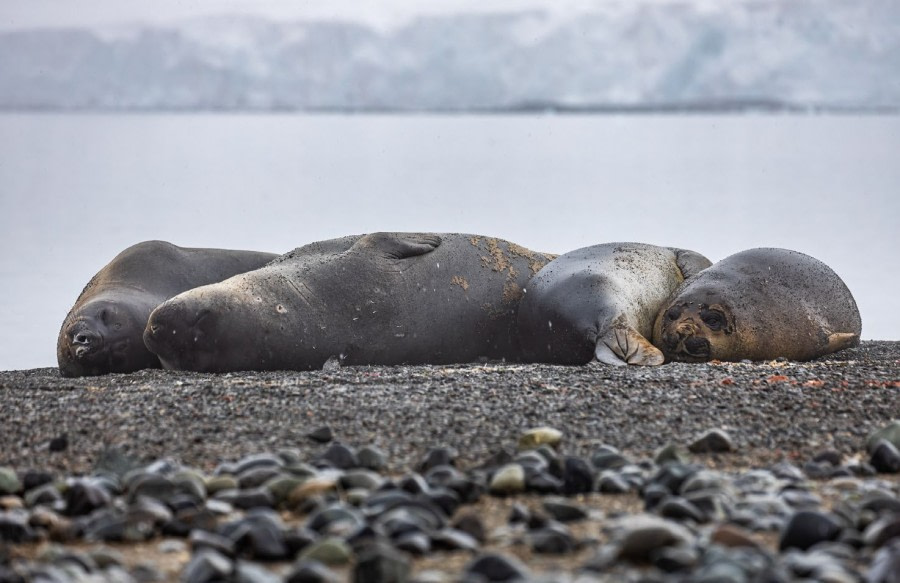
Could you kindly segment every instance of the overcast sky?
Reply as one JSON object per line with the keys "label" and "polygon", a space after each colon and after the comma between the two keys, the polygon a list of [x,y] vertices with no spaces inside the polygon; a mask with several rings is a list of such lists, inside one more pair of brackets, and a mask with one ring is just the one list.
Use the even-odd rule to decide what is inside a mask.
{"label": "overcast sky", "polygon": [[[347,18],[360,18],[377,23],[389,24],[423,14],[458,12],[489,12],[519,10],[529,7],[541,7],[551,10],[571,10],[597,4],[597,0],[0,0],[0,28],[26,28],[38,26],[64,26],[129,22],[161,22],[190,17],[217,14],[252,14],[278,19],[304,19],[330,17]],[[650,0],[657,2],[668,0]]]}

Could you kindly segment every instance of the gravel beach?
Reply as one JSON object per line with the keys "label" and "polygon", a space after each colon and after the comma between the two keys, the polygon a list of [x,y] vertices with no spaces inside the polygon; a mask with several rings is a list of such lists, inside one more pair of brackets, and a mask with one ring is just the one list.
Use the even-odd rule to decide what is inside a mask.
{"label": "gravel beach", "polygon": [[[117,561],[123,578],[263,581],[266,574],[278,573],[275,580],[318,580],[291,576],[301,568],[293,563],[304,544],[269,563],[264,574],[220,548],[225,562],[184,532],[156,528],[143,539],[88,535],[90,528],[72,511],[74,476],[97,476],[118,458],[133,468],[168,459],[168,469],[157,463],[146,471],[166,476],[191,467],[212,501],[212,477],[239,474],[241,459],[252,466],[308,469],[291,471],[304,479],[334,480],[364,463],[337,461],[342,451],[361,455],[362,447],[383,453],[383,463],[369,468],[380,479],[421,496],[431,488],[454,491],[456,503],[444,507],[446,522],[474,512],[487,534],[481,543],[453,534],[467,529],[431,524],[428,552],[417,552],[414,544],[359,546],[345,527],[320,530],[341,539],[353,550],[345,562],[334,561],[326,574],[339,580],[515,580],[483,569],[476,559],[490,552],[524,560],[522,576],[549,580],[628,580],[636,568],[647,580],[704,580],[698,576],[729,525],[747,532],[760,552],[791,577],[802,578],[804,556],[785,564],[785,540],[793,518],[805,511],[825,521],[843,520],[836,534],[814,541],[800,546],[808,554],[815,541],[848,546],[835,552],[834,572],[844,574],[818,580],[897,581],[890,568],[880,580],[877,564],[900,565],[900,499],[890,459],[882,469],[866,437],[900,419],[900,342],[873,341],[813,362],[671,364],[653,368],[485,363],[459,366],[351,367],[297,374],[297,372],[233,373],[218,376],[157,370],[75,379],[61,378],[55,368],[0,372],[0,465],[26,482],[29,471],[49,476],[59,496],[52,494],[49,506],[79,525],[73,535],[55,535],[34,521],[35,503],[25,486],[8,492],[2,506],[0,559],[11,574],[53,563],[46,549],[106,541],[124,555]],[[661,500],[685,499],[659,472],[689,467],[682,479],[696,474],[729,477],[729,497],[743,501],[747,496],[738,477],[762,470],[780,483],[765,493],[806,492],[782,502],[792,512],[774,512],[769,523],[747,521],[738,503],[694,500],[693,505],[703,510],[660,511],[652,487],[666,483]],[[284,529],[306,524],[315,511],[331,505],[366,508],[367,497],[325,487],[307,502],[262,504],[284,521]],[[626,550],[629,535],[611,529],[622,512],[664,522],[646,527],[674,530],[652,545],[665,554]],[[546,507],[546,495],[560,496],[586,513],[569,526]],[[844,508],[849,491],[857,503],[875,490],[891,501],[851,513]],[[222,521],[257,505],[235,501],[247,487],[223,497]],[[521,468],[525,485],[505,490],[493,484],[504,468]],[[866,528],[878,520],[893,520],[894,535],[872,542]],[[128,474],[107,490],[135,505]],[[17,541],[7,523],[27,514],[31,534]],[[551,431],[520,444],[520,438],[533,428],[550,427],[560,432],[558,445]],[[574,489],[570,472],[585,464],[589,485]],[[722,429],[725,443],[694,442],[709,430]],[[676,454],[655,458],[661,447],[694,445],[695,454],[675,447]],[[601,485],[606,478],[626,485],[618,495]],[[269,462],[252,462],[254,455],[282,456]],[[515,512],[535,511],[517,526]],[[416,478],[429,487],[416,488],[402,481]],[[428,476],[435,467],[448,469],[443,477]],[[562,552],[543,552],[537,539]],[[162,500],[177,516],[177,502]],[[538,453],[521,453],[546,441]],[[141,560],[157,566],[141,571]]]}

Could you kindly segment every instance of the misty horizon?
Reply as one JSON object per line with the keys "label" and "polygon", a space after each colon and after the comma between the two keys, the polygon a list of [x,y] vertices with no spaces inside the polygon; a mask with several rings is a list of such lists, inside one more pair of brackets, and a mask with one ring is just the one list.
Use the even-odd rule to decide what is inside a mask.
{"label": "misty horizon", "polygon": [[387,30],[361,20],[289,21],[260,16],[196,17],[176,23],[0,31],[0,110],[142,111],[451,111],[475,112],[736,111],[859,111],[896,112],[900,107],[900,35],[888,24],[900,18],[900,5],[877,3],[865,11],[844,0],[832,0],[814,5],[741,3],[711,10],[703,4],[654,3],[571,13],[532,9],[490,13],[430,15]]}

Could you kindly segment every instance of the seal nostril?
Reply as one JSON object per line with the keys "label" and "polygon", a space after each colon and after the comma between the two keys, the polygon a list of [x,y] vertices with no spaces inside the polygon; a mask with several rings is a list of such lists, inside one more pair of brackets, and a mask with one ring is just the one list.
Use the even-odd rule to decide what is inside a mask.
{"label": "seal nostril", "polygon": [[682,313],[682,309],[679,307],[672,307],[666,312],[666,316],[669,320],[673,321],[678,319]]}
{"label": "seal nostril", "polygon": [[84,332],[81,332],[74,335],[73,340],[75,344],[89,345],[92,341],[92,337]]}

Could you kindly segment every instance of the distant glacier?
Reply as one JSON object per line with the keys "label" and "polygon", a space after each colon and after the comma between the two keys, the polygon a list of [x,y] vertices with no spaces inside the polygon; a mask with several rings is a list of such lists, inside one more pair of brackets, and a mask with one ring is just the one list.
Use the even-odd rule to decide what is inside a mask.
{"label": "distant glacier", "polygon": [[798,109],[809,110],[900,111],[900,3],[896,0],[604,3],[592,10],[563,15],[539,11],[423,17],[389,29],[351,21],[279,22],[246,17],[203,18],[167,25],[5,31],[0,34],[0,108],[8,110],[241,110],[429,111]]}

